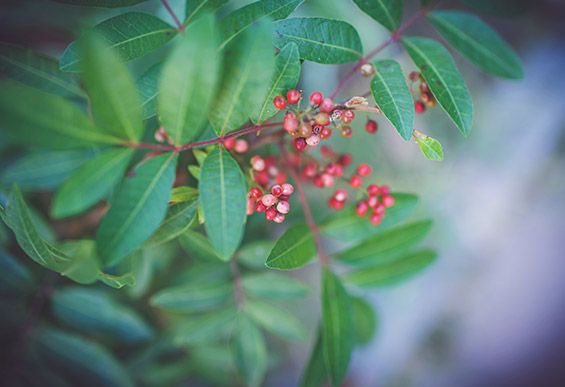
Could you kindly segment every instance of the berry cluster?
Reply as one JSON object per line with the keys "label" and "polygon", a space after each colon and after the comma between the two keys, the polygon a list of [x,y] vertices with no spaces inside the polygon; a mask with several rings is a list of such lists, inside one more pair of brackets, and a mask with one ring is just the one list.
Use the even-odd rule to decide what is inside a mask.
{"label": "berry cluster", "polygon": [[[434,108],[436,105],[436,100],[430,90],[428,85],[425,81],[422,76],[419,72],[414,71],[409,74],[410,88],[412,92],[416,99],[414,105],[416,113],[424,113],[427,108]],[[415,90],[416,85],[419,87]]]}
{"label": "berry cluster", "polygon": [[294,187],[288,183],[281,184],[274,184],[266,194],[260,187],[252,187],[248,193],[247,214],[251,215],[255,212],[264,212],[266,220],[278,223],[284,222],[285,216],[290,210],[289,198],[294,191]]}
{"label": "berry cluster", "polygon": [[288,178],[287,174],[278,167],[274,156],[269,156],[263,159],[260,155],[255,155],[250,160],[252,170],[251,172],[253,181],[264,189],[272,185],[277,184],[281,185],[287,182]]}
{"label": "berry cluster", "polygon": [[242,154],[247,152],[249,148],[249,143],[244,139],[237,139],[234,137],[229,137],[229,138],[224,139],[223,144],[226,150],[228,150],[232,149],[237,153],[238,153]]}
{"label": "berry cluster", "polygon": [[357,202],[356,207],[356,214],[360,217],[364,217],[369,213],[369,221],[374,225],[380,224],[385,214],[386,208],[392,207],[395,203],[395,199],[390,193],[389,187],[385,185],[379,186],[375,184],[370,184],[366,190],[366,197]]}

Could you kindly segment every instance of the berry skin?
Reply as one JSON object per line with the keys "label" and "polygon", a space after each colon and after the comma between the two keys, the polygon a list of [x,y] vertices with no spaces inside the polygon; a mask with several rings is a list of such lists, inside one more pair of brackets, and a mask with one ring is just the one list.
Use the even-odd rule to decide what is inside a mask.
{"label": "berry skin", "polygon": [[308,123],[302,123],[302,125],[300,125],[299,131],[299,135],[306,138],[309,137],[312,133],[312,126]]}
{"label": "berry skin", "polygon": [[262,195],[263,194],[261,189],[257,187],[253,187],[249,190],[248,194],[249,198],[256,200],[258,200]]}
{"label": "berry skin", "polygon": [[291,184],[287,183],[283,184],[282,185],[282,190],[283,188],[282,194],[285,195],[290,195],[294,192],[294,188]]}
{"label": "berry skin", "polygon": [[303,151],[307,146],[306,139],[302,137],[299,137],[294,140],[294,145],[295,149],[299,151]]}
{"label": "berry skin", "polygon": [[265,212],[265,216],[266,220],[271,221],[276,217],[277,213],[276,209],[273,207],[269,207]]}
{"label": "berry skin", "polygon": [[414,108],[416,113],[420,114],[425,112],[426,108],[425,104],[421,101],[416,101],[414,104]]}
{"label": "berry skin", "polygon": [[370,196],[374,196],[379,194],[380,192],[380,188],[375,184],[370,184],[367,188],[367,192]]}
{"label": "berry skin", "polygon": [[261,198],[261,202],[267,207],[270,207],[274,205],[277,201],[277,200],[275,196],[271,194],[266,194]]}
{"label": "berry skin", "polygon": [[331,197],[328,201],[328,206],[333,209],[339,210],[343,208],[344,206],[344,202],[342,201],[338,201],[335,197]]}
{"label": "berry skin", "polygon": [[316,135],[311,135],[306,139],[306,143],[310,146],[314,147],[318,145],[320,141],[320,137]]}
{"label": "berry skin", "polygon": [[376,214],[382,215],[384,214],[386,209],[383,203],[377,203],[377,204],[373,209],[373,213],[378,213]]}
{"label": "berry skin", "polygon": [[257,155],[255,156],[253,156],[250,161],[251,163],[252,169],[255,171],[260,172],[265,170],[266,166],[265,160],[261,157]]}
{"label": "berry skin", "polygon": [[369,219],[372,224],[376,226],[377,225],[382,221],[382,214],[379,214],[374,212],[370,215]]}
{"label": "berry skin", "polygon": [[369,133],[376,133],[378,129],[378,123],[374,120],[368,120],[365,126],[365,130]]}
{"label": "berry skin", "polygon": [[283,127],[287,132],[291,133],[295,131],[298,127],[298,120],[295,113],[291,112],[287,112],[284,117],[283,122]]}
{"label": "berry skin", "polygon": [[349,120],[353,120],[355,117],[355,113],[351,110],[345,110],[344,114],[343,112],[343,117],[349,119]]}
{"label": "berry skin", "polygon": [[267,172],[266,171],[262,171],[260,172],[254,173],[253,178],[256,183],[262,186],[266,186],[269,182],[269,176]]}
{"label": "berry skin", "polygon": [[364,163],[360,163],[357,168],[357,172],[360,176],[364,177],[369,176],[372,172],[372,167],[368,164]]}
{"label": "berry skin", "polygon": [[276,175],[275,179],[276,183],[280,185],[281,184],[285,183],[288,179],[288,177],[286,173],[281,171],[279,171]]}
{"label": "berry skin", "polygon": [[280,213],[277,213],[273,219],[274,222],[279,224],[284,222],[285,218],[285,215]]}
{"label": "berry skin", "polygon": [[326,126],[330,124],[330,118],[328,114],[323,112],[316,114],[315,118],[314,116],[315,123],[322,126]]}
{"label": "berry skin", "polygon": [[334,194],[334,198],[338,201],[343,202],[347,199],[348,193],[346,190],[342,189],[337,189]]}
{"label": "berry skin", "polygon": [[347,138],[351,137],[352,133],[352,128],[349,126],[343,126],[341,129],[341,133],[343,137]]}
{"label": "berry skin", "polygon": [[261,201],[256,202],[255,211],[260,212],[264,212],[267,208]]}
{"label": "berry skin", "polygon": [[276,208],[279,213],[283,214],[287,214],[290,210],[290,203],[289,205],[288,201],[281,201],[277,204]]}
{"label": "berry skin", "polygon": [[288,91],[286,97],[287,95],[287,99],[290,104],[295,104],[300,101],[301,96],[301,92],[297,90],[293,89]]}
{"label": "berry skin", "polygon": [[236,139],[233,137],[228,138],[224,139],[223,144],[225,148],[226,149],[228,150],[234,148],[236,143]]}
{"label": "berry skin", "polygon": [[356,214],[360,217],[362,217],[366,215],[369,209],[369,206],[367,202],[365,201],[361,201],[357,203],[356,208]]}
{"label": "berry skin", "polygon": [[273,99],[273,103],[275,107],[279,110],[283,110],[286,108],[287,104],[287,103],[283,96],[277,96]]}
{"label": "berry skin", "polygon": [[390,194],[390,187],[387,185],[384,185],[380,186],[380,192],[378,192],[382,195],[386,195],[385,196]]}
{"label": "berry skin", "polygon": [[362,179],[360,175],[355,174],[350,178],[349,182],[352,188],[359,188],[362,184]]}
{"label": "berry skin", "polygon": [[249,145],[247,141],[243,139],[240,139],[236,140],[234,147],[235,152],[240,153],[245,153],[249,149]]}
{"label": "berry skin", "polygon": [[330,187],[334,185],[335,180],[333,176],[327,173],[323,173],[321,176],[322,182],[323,187]]}
{"label": "berry skin", "polygon": [[328,113],[333,109],[334,104],[332,99],[330,98],[324,98],[319,107],[320,111]]}
{"label": "berry skin", "polygon": [[389,195],[384,195],[382,198],[382,202],[383,204],[386,208],[391,207],[393,206],[395,202],[395,198],[393,196]]}
{"label": "berry skin", "polygon": [[332,134],[332,130],[331,129],[327,127],[323,127],[323,128],[320,133],[320,135],[319,135],[321,139],[328,139],[330,138]]}
{"label": "berry skin", "polygon": [[376,196],[369,196],[368,200],[367,198],[367,202],[369,206],[369,207],[374,208],[379,204],[378,197]]}
{"label": "berry skin", "polygon": [[351,164],[353,160],[351,155],[347,153],[340,156],[342,157],[339,158],[339,162],[343,167],[347,166]]}
{"label": "berry skin", "polygon": [[275,197],[279,197],[283,192],[283,189],[281,185],[275,184],[271,189],[271,194],[275,196]]}
{"label": "berry skin", "polygon": [[360,69],[360,73],[365,77],[369,77],[373,75],[375,71],[375,70],[372,64],[368,63],[366,63],[362,65]]}
{"label": "berry skin", "polygon": [[320,105],[323,100],[323,96],[321,92],[317,91],[315,91],[309,96],[310,100],[313,105]]}

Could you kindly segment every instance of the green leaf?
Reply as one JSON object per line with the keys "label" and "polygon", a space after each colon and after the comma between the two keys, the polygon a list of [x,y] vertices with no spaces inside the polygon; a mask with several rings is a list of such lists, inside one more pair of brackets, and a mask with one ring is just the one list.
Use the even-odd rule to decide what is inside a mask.
{"label": "green leaf", "polygon": [[108,286],[119,289],[125,286],[131,286],[135,285],[136,281],[134,274],[130,272],[120,275],[113,275],[101,272],[99,275],[99,280]]}
{"label": "green leaf", "polygon": [[259,0],[236,10],[224,17],[221,22],[223,41],[220,46],[221,50],[240,33],[250,26],[256,21],[264,17],[268,17],[274,20],[278,20],[287,18],[304,0]]}
{"label": "green leaf", "polygon": [[86,162],[94,157],[95,153],[89,150],[72,150],[62,151],[40,150],[30,152],[19,158],[4,168],[0,175],[0,181],[7,186],[9,186],[15,183],[24,190],[29,189],[31,190],[52,189],[57,187]]}
{"label": "green leaf", "polygon": [[268,365],[268,360],[266,346],[261,333],[251,319],[244,314],[240,314],[238,317],[237,325],[233,335],[232,346],[235,363],[246,385],[250,387],[257,387],[261,385],[265,376]]}
{"label": "green leaf", "polygon": [[351,309],[351,303],[348,295],[338,277],[327,268],[323,268],[322,275],[322,317],[321,326],[324,363],[329,375],[332,386],[339,386],[346,374],[352,353],[354,336]]}
{"label": "green leaf", "polygon": [[74,5],[86,6],[107,8],[111,8],[124,7],[133,5],[147,1],[148,0],[53,0],[60,3],[64,3]]}
{"label": "green leaf", "polygon": [[221,306],[225,304],[233,298],[231,283],[223,281],[214,281],[216,282],[194,283],[162,289],[153,296],[150,300],[151,305],[172,311],[181,312],[194,312],[210,310]]}
{"label": "green leaf", "polygon": [[325,368],[323,354],[321,332],[318,332],[316,341],[312,350],[307,365],[301,377],[299,387],[318,387],[322,386],[324,381],[327,377],[327,373]]}
{"label": "green leaf", "polygon": [[83,287],[65,287],[54,292],[53,297],[52,309],[55,316],[59,321],[66,325],[89,334],[98,334],[109,337],[122,342],[137,342],[149,340],[153,335],[152,331],[145,321],[131,309],[113,300],[107,292],[96,289],[82,288]]}
{"label": "green leaf", "polygon": [[254,241],[244,245],[237,253],[237,258],[238,262],[250,269],[264,269],[265,265],[265,261],[268,255],[274,246],[274,242],[270,241]]}
{"label": "green leaf", "polygon": [[238,164],[223,147],[217,147],[208,156],[202,165],[201,178],[199,182],[200,199],[204,214],[206,231],[215,249],[223,260],[227,260],[235,253],[242,239],[246,218],[246,183],[245,178]]}
{"label": "green leaf", "polygon": [[180,236],[179,241],[183,249],[192,256],[206,261],[219,262],[217,261],[222,259],[219,257],[218,253],[211,244],[210,240],[200,233],[188,230]]}
{"label": "green leaf", "polygon": [[209,115],[210,122],[216,134],[223,135],[232,132],[248,121],[250,116],[259,110],[266,96],[268,86],[271,82],[274,70],[274,58],[272,44],[272,27],[270,21],[262,19],[240,34],[225,48],[224,72],[222,82]]}
{"label": "green leaf", "polygon": [[179,326],[174,330],[173,337],[174,342],[178,345],[191,345],[201,343],[207,343],[217,341],[218,338],[224,335],[232,330],[237,316],[235,308],[230,308],[214,311],[201,315],[188,318],[179,322]]}
{"label": "green leaf", "polygon": [[96,240],[99,254],[105,264],[109,266],[117,263],[147,240],[159,226],[166,215],[167,205],[175,175],[177,156],[171,153],[158,156],[148,159],[139,164],[134,172],[134,176],[126,179],[119,188],[117,194],[112,198],[110,209],[102,220],[96,235]]}
{"label": "green leaf", "polygon": [[51,148],[64,149],[86,147],[91,147],[97,144],[116,144],[124,141],[116,137],[104,133],[91,122],[85,114],[72,104],[61,97],[10,81],[0,81],[0,125],[2,129],[8,131],[10,137],[20,143]]}
{"label": "green leaf", "polygon": [[442,161],[444,156],[443,153],[443,149],[441,143],[437,140],[431,137],[421,134],[416,134],[414,137],[421,151],[428,160]]}
{"label": "green leaf", "polygon": [[74,240],[62,243],[59,247],[62,253],[69,257],[69,264],[67,265],[60,271],[62,275],[66,276],[81,284],[91,284],[97,281],[101,273],[100,268],[100,264],[96,255],[96,248],[94,241],[90,240]]}
{"label": "green leaf", "polygon": [[298,45],[301,58],[311,61],[324,64],[337,64],[350,62],[358,60],[362,57],[363,48],[358,34],[354,27],[343,21],[320,18],[293,18],[282,20],[275,23],[275,29],[276,35],[275,46],[280,49],[290,42],[294,42]]}
{"label": "green leaf", "polygon": [[404,252],[418,243],[427,235],[431,228],[432,224],[431,220],[424,220],[400,226],[387,230],[368,239],[359,244],[339,253],[335,258],[347,264],[364,266],[378,263],[389,260],[394,257]]}
{"label": "green leaf", "polygon": [[371,82],[371,88],[372,94],[377,104],[385,116],[393,125],[404,140],[410,140],[414,126],[414,101],[406,83],[404,75],[400,66],[395,60],[382,60],[374,63],[375,69],[375,74]]}
{"label": "green leaf", "polygon": [[0,72],[3,76],[45,91],[65,96],[79,97],[84,98],[85,94],[79,87],[73,77],[60,71],[58,65],[58,61],[48,56],[25,48],[4,43],[0,43]]}
{"label": "green leaf", "polygon": [[[167,43],[176,33],[176,29],[167,23],[156,17],[149,14],[137,12],[128,12],[108,19],[95,26],[92,30],[103,38],[106,44],[117,51],[122,60],[127,61],[143,56]],[[81,58],[78,51],[77,42],[72,42],[65,50],[60,59],[60,69],[64,71],[77,72],[81,70]]]}
{"label": "green leaf", "polygon": [[267,94],[261,106],[256,113],[253,114],[251,118],[254,123],[258,124],[263,122],[274,116],[279,111],[273,104],[274,97],[280,95],[286,95],[287,91],[294,88],[297,84],[300,78],[301,66],[298,47],[295,43],[291,42],[283,47],[275,59],[275,73]]}
{"label": "green leaf", "polygon": [[132,149],[111,149],[101,153],[94,159],[81,166],[61,187],[56,193],[53,202],[51,210],[53,217],[58,218],[62,218],[78,214],[86,210],[108,195],[111,190],[122,178],[134,153]]}
{"label": "green leaf", "polygon": [[174,239],[186,232],[193,223],[196,217],[196,213],[198,206],[198,201],[196,200],[184,202],[171,206],[168,211],[165,219],[157,230],[146,243],[146,246],[156,246]]}
{"label": "green leaf", "polygon": [[396,30],[399,26],[402,16],[403,0],[353,0],[356,5],[364,12],[379,23],[391,31]]}
{"label": "green leaf", "polygon": [[316,247],[314,238],[307,225],[303,224],[298,224],[287,229],[283,235],[279,238],[269,255],[266,262],[266,266],[273,269],[286,270],[296,269],[302,267],[314,258],[316,254]]}
{"label": "green leaf", "polygon": [[355,271],[349,273],[345,275],[344,280],[355,285],[366,288],[384,286],[397,283],[410,277],[416,274],[428,266],[437,259],[437,253],[431,250],[424,249],[403,255],[394,259],[375,266],[368,267]]}
{"label": "green leaf", "polygon": [[430,89],[438,102],[451,118],[464,136],[468,136],[471,129],[473,118],[473,107],[472,100],[464,80],[458,70],[452,57],[448,51],[444,46],[432,39],[419,37],[404,37],[401,41],[416,65],[417,65]]}
{"label": "green leaf", "polygon": [[207,121],[207,114],[216,91],[221,65],[221,59],[216,50],[218,35],[215,19],[211,14],[202,17],[188,30],[180,35],[172,52],[164,64],[159,83],[159,93],[157,100],[159,115],[161,123],[176,145],[181,145],[197,137],[201,132]]}
{"label": "green leaf", "polygon": [[133,141],[138,141],[144,133],[141,107],[134,81],[126,66],[112,50],[97,35],[89,34],[79,40],[79,49],[82,57],[81,68],[83,72],[82,77],[88,93],[95,120],[102,129],[109,134],[121,138]]}
{"label": "green leaf", "polygon": [[354,209],[346,210],[340,212],[332,215],[320,224],[320,231],[324,234],[332,238],[345,241],[358,241],[363,240],[372,235],[377,234],[389,227],[398,224],[410,215],[418,202],[418,198],[414,195],[403,193],[394,193],[395,202],[394,206],[387,209],[385,216],[382,222],[377,226],[372,225],[367,218],[361,218],[356,214]]}
{"label": "green leaf", "polygon": [[201,15],[207,12],[212,12],[226,4],[230,0],[186,0],[186,17],[184,22],[184,26],[196,19]]}
{"label": "green leaf", "polygon": [[304,298],[308,294],[309,290],[304,284],[293,278],[283,275],[270,272],[255,274],[243,276],[242,283],[245,292],[255,297],[276,300],[284,300]]}
{"label": "green leaf", "polygon": [[41,328],[32,335],[35,347],[44,364],[65,374],[71,380],[73,385],[84,385],[88,384],[106,386],[134,386],[125,369],[112,354],[99,344],[89,341],[79,336],[67,333],[55,329]]}
{"label": "green leaf", "polygon": [[434,11],[428,14],[428,18],[441,35],[468,60],[487,72],[504,78],[521,79],[524,75],[520,59],[513,49],[500,36],[496,31],[478,17],[464,12],[454,11]]}
{"label": "green leaf", "polygon": [[151,118],[157,114],[157,100],[159,79],[162,68],[162,63],[158,63],[147,70],[136,81],[137,88],[140,98],[141,106],[143,113],[143,119],[147,119]]}
{"label": "green leaf", "polygon": [[306,331],[300,322],[291,314],[278,306],[269,303],[258,301],[247,301],[245,304],[245,311],[252,319],[269,332],[280,336],[287,339],[298,340],[304,340],[306,337]]}
{"label": "green leaf", "polygon": [[171,197],[169,199],[169,204],[176,204],[184,202],[196,200],[198,197],[198,190],[195,188],[187,186],[178,186],[174,187],[171,193]]}
{"label": "green leaf", "polygon": [[361,345],[365,345],[369,343],[375,334],[377,327],[377,317],[371,305],[365,299],[358,297],[351,297],[351,309],[356,343]]}

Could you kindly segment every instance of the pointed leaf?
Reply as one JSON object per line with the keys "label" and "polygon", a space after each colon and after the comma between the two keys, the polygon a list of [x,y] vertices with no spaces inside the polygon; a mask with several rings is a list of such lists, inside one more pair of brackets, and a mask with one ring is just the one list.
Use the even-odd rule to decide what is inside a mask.
{"label": "pointed leaf", "polygon": [[250,269],[265,269],[265,261],[268,256],[274,245],[274,242],[270,241],[263,241],[259,240],[248,243],[241,247],[237,254],[237,259],[239,263]]}
{"label": "pointed leaf", "polygon": [[308,287],[299,281],[291,277],[269,272],[243,276],[242,284],[245,292],[255,297],[267,299],[280,300],[284,300],[304,298],[308,294],[309,290]]}
{"label": "pointed leaf", "polygon": [[444,156],[443,153],[443,149],[441,143],[437,140],[431,137],[422,134],[418,134],[414,137],[421,151],[428,160],[442,161]]}
{"label": "pointed leaf", "polygon": [[158,110],[161,123],[176,145],[181,145],[197,137],[200,133],[207,121],[207,114],[217,87],[221,63],[221,59],[216,50],[218,35],[215,19],[211,14],[202,17],[187,30],[180,35],[172,52],[164,64],[159,83],[159,94],[157,98]]}
{"label": "pointed leaf", "polygon": [[302,340],[306,338],[306,331],[300,322],[290,313],[279,307],[269,303],[258,301],[249,301],[245,303],[245,311],[252,319],[269,332],[280,336],[287,339],[296,340]]}
{"label": "pointed leaf", "polygon": [[213,309],[225,304],[233,298],[231,283],[222,281],[214,281],[216,282],[196,283],[162,289],[151,298],[150,303],[153,305],[167,310],[181,312],[193,312],[209,310]]}
{"label": "pointed leaf", "polygon": [[217,341],[218,337],[224,335],[232,330],[235,322],[237,314],[235,308],[228,308],[188,318],[186,321],[180,321],[178,326],[173,333],[173,339],[176,344],[181,345],[189,345],[199,343],[208,343]]}
{"label": "pointed leaf", "polygon": [[110,209],[102,220],[96,235],[99,256],[106,265],[110,266],[117,263],[147,240],[159,226],[166,215],[167,205],[175,175],[177,156],[173,154],[164,154],[143,161],[134,171],[134,176],[125,180],[112,200]]}
{"label": "pointed leaf", "polygon": [[365,345],[369,343],[375,334],[377,327],[377,318],[374,310],[370,303],[364,299],[359,297],[351,297],[351,305],[352,317],[354,328],[355,338],[356,344]]}
{"label": "pointed leaf", "polygon": [[327,377],[327,373],[325,368],[323,354],[321,332],[318,332],[316,341],[312,350],[307,364],[300,381],[300,387],[318,387],[322,386],[324,381]]}
{"label": "pointed leaf", "polygon": [[402,39],[403,44],[413,61],[417,65],[430,89],[438,102],[451,118],[464,136],[468,136],[471,129],[473,117],[473,107],[472,100],[464,80],[458,70],[453,59],[450,54],[444,46],[432,39],[419,37],[407,37]]}
{"label": "pointed leaf", "polygon": [[399,26],[402,15],[403,1],[401,0],[354,0],[354,2],[360,9],[389,30],[392,31],[396,30]]}
{"label": "pointed leaf", "polygon": [[182,234],[179,239],[181,246],[191,257],[200,259],[204,261],[219,262],[221,259],[217,252],[210,242],[210,240],[200,233],[190,230],[188,230]]}
{"label": "pointed leaf", "polygon": [[523,78],[523,71],[520,59],[513,49],[501,38],[499,34],[477,16],[457,11],[434,11],[428,14],[428,18],[444,38],[467,59],[485,71],[504,78],[517,79]]}
{"label": "pointed leaf", "polygon": [[355,61],[362,57],[363,48],[358,34],[354,27],[347,23],[342,21],[320,18],[293,18],[282,20],[275,23],[275,29],[276,35],[275,46],[280,49],[290,42],[294,42],[298,45],[301,58],[311,61],[324,64],[337,64]]}
{"label": "pointed leaf", "polygon": [[157,230],[145,244],[146,247],[155,246],[165,243],[176,238],[185,232],[193,223],[196,217],[196,212],[199,204],[197,200],[193,200],[177,204],[170,207],[164,220]]}
{"label": "pointed leaf", "polygon": [[230,0],[186,0],[186,18],[184,24],[185,25],[196,19],[206,12],[212,12],[226,4]]}
{"label": "pointed leaf", "polygon": [[278,240],[269,255],[266,262],[266,266],[273,269],[286,270],[296,269],[303,266],[313,259],[316,254],[316,248],[314,238],[307,225],[300,224],[289,228],[285,232]]}
{"label": "pointed leaf", "polygon": [[162,68],[162,63],[159,63],[151,67],[138,78],[136,82],[138,92],[140,96],[141,106],[143,113],[143,119],[147,119],[151,118],[157,114],[157,100],[159,79]]}
{"label": "pointed leaf", "polygon": [[235,362],[241,376],[248,387],[257,387],[261,385],[265,376],[268,367],[266,346],[261,333],[251,319],[244,314],[239,314],[236,328],[234,332],[232,344],[233,353]]}
{"label": "pointed leaf", "polygon": [[222,259],[227,260],[235,253],[242,239],[246,217],[246,191],[247,185],[242,172],[238,164],[223,147],[217,147],[208,156],[202,165],[201,178],[199,182],[200,199],[205,219],[205,227],[209,238]]}
{"label": "pointed leaf", "polygon": [[377,104],[385,116],[391,122],[403,139],[410,140],[414,126],[414,105],[413,98],[407,85],[400,65],[395,60],[382,60],[374,63],[375,69],[375,74],[371,83],[371,88],[372,94]]}

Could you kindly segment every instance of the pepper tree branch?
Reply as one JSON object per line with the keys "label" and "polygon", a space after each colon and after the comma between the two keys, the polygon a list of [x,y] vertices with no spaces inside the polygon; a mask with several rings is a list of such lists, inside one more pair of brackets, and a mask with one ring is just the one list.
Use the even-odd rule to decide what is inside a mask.
{"label": "pepper tree branch", "polygon": [[179,30],[180,32],[184,31],[185,27],[180,21],[172,9],[169,3],[168,4],[168,0],[161,0],[168,13],[170,14]]}

